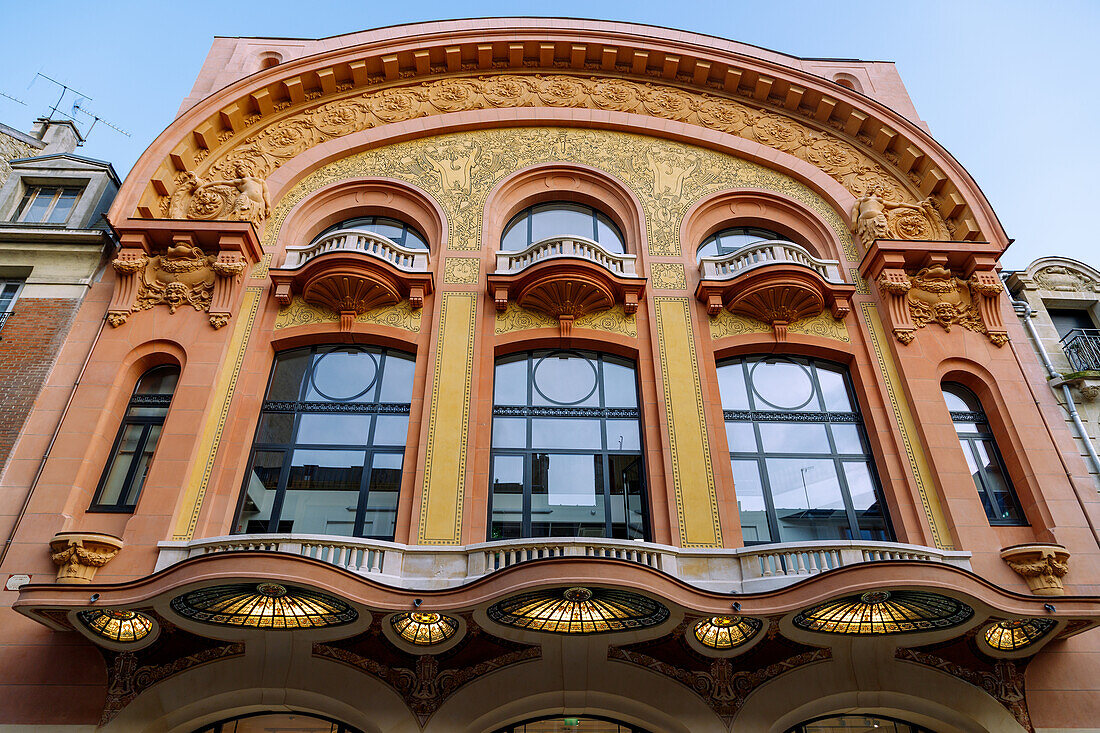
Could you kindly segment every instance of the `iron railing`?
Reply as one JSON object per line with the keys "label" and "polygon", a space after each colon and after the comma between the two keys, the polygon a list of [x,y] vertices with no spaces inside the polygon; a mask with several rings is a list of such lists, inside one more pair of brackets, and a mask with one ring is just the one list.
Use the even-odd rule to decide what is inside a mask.
{"label": "iron railing", "polygon": [[[10,311],[4,311],[0,313],[0,330],[2,330],[8,319],[14,313]],[[0,339],[2,339],[1,335]]]}
{"label": "iron railing", "polygon": [[1062,338],[1060,342],[1073,371],[1100,370],[1100,329],[1082,329],[1078,328],[1070,331]]}

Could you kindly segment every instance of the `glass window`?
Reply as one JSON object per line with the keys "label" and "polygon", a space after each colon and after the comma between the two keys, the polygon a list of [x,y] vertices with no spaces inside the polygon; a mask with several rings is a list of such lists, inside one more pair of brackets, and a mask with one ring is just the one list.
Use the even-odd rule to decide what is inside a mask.
{"label": "glass window", "polygon": [[566,202],[551,202],[530,207],[514,217],[505,228],[501,243],[501,251],[521,251],[533,244],[549,238],[564,237],[577,237],[597,242],[604,250],[614,253],[624,253],[623,237],[617,226],[604,214],[589,206]]}
{"label": "glass window", "polygon": [[305,713],[304,712],[264,712],[250,713],[204,726],[193,733],[271,733],[275,732],[288,733],[358,733],[358,729],[329,719]]}
{"label": "glass window", "polygon": [[771,542],[848,539],[889,540],[893,537],[885,512],[847,372],[842,366],[803,357],[758,356],[729,360],[718,365],[718,377],[744,541],[748,545]]}
{"label": "glass window", "polygon": [[1096,328],[1089,311],[1085,309],[1066,309],[1048,308],[1047,312],[1058,333],[1059,337],[1063,339],[1073,332],[1090,331]]}
{"label": "glass window", "polygon": [[786,733],[872,733],[932,733],[928,729],[899,720],[877,715],[851,714],[836,716],[831,716],[807,722],[789,729]]}
{"label": "glass window", "polygon": [[574,350],[541,350],[498,359],[495,376],[489,539],[560,536],[646,538],[645,480],[635,371],[632,363],[614,356]]}
{"label": "glass window", "polygon": [[34,186],[27,189],[13,218],[12,222],[62,224],[67,222],[80,196],[82,189],[78,187],[54,186]]}
{"label": "glass window", "polygon": [[101,477],[89,511],[118,512],[130,512],[134,510],[154,454],[179,376],[179,369],[174,366],[160,366],[149,370],[138,380],[113,446],[111,456]]}
{"label": "glass window", "polygon": [[733,227],[716,233],[705,239],[697,250],[697,259],[704,257],[718,257],[731,254],[747,246],[763,241],[786,239],[779,234],[770,230],[754,227]]}
{"label": "glass window", "polygon": [[644,729],[602,717],[573,715],[567,713],[544,718],[537,719],[509,725],[493,733],[647,733]]}
{"label": "glass window", "polygon": [[276,358],[254,444],[251,468],[244,485],[236,528],[237,533],[289,532],[367,537],[390,540],[394,538],[415,364],[412,356],[383,348],[339,345],[310,347],[281,353]]}
{"label": "glass window", "polygon": [[312,240],[316,241],[333,232],[344,230],[359,230],[371,232],[382,236],[401,246],[412,249],[429,249],[426,238],[416,229],[399,220],[387,217],[375,216],[365,216],[345,220],[326,228]]}
{"label": "glass window", "polygon": [[1026,524],[1019,502],[1006,470],[1000,453],[980,402],[971,391],[959,384],[943,383],[942,391],[983,507],[991,524],[1012,525],[1022,525]]}

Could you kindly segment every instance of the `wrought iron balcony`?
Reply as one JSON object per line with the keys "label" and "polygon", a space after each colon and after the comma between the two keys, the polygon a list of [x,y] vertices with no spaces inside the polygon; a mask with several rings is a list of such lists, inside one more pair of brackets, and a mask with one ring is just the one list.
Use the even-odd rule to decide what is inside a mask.
{"label": "wrought iron balcony", "polygon": [[8,319],[14,313],[10,311],[4,311],[0,313],[0,330],[2,330]]}
{"label": "wrought iron balcony", "polygon": [[717,592],[759,592],[792,585],[820,573],[856,564],[898,560],[939,563],[970,569],[970,553],[890,542],[818,541],[771,544],[731,549],[681,548],[649,542],[591,538],[520,539],[453,547],[410,545],[358,538],[291,534],[254,534],[160,543],[156,571],[194,557],[226,552],[257,551],[288,554],[320,560],[395,587],[433,589],[456,587],[519,564],[554,558],[613,560],[635,563],[675,576],[687,584]]}
{"label": "wrought iron balcony", "polygon": [[843,283],[839,268],[839,262],[834,260],[822,260],[815,257],[804,248],[792,242],[780,240],[766,240],[747,246],[727,255],[700,258],[700,269],[703,280],[729,280],[751,270],[774,263],[791,263],[801,265],[815,271],[826,281],[832,283]]}
{"label": "wrought iron balcony", "polygon": [[1064,336],[1060,342],[1073,371],[1100,371],[1100,329],[1073,329]]}
{"label": "wrought iron balcony", "polygon": [[390,264],[396,268],[408,272],[427,272],[430,259],[429,251],[422,249],[414,249],[401,246],[381,235],[367,230],[346,229],[333,232],[307,245],[287,247],[284,269],[295,269],[322,255],[335,252],[348,253],[360,253],[377,258]]}
{"label": "wrought iron balcony", "polygon": [[521,251],[498,251],[495,274],[517,274],[528,268],[551,259],[562,258],[572,258],[579,259],[599,265],[615,275],[629,277],[636,277],[635,263],[637,256],[631,255],[611,253],[601,247],[597,242],[579,237],[552,237],[535,243]]}

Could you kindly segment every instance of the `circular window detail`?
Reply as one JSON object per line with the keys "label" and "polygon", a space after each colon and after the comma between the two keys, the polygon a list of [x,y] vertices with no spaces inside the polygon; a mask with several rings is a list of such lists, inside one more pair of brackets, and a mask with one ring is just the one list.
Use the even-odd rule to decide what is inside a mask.
{"label": "circular window detail", "polygon": [[626,631],[650,627],[660,624],[669,617],[669,610],[660,603],[641,595],[619,590],[581,587],[572,587],[535,591],[510,598],[490,606],[487,613],[491,620],[509,626],[541,632],[564,634],[588,634]]}
{"label": "circular window detail", "polygon": [[744,644],[751,640],[762,627],[762,623],[756,619],[737,616],[724,616],[715,616],[698,621],[693,628],[693,633],[697,641],[703,645],[710,648],[723,651],[735,648]]}
{"label": "circular window detail", "polygon": [[759,361],[751,367],[750,377],[753,391],[762,400],[775,409],[784,410],[798,410],[808,405],[815,396],[813,379],[807,366],[786,359],[774,361],[766,360]]}
{"label": "circular window detail", "polygon": [[930,631],[955,627],[969,620],[975,614],[971,607],[953,598],[936,594],[913,591],[890,591],[880,590],[837,599],[803,611],[796,615],[793,622],[796,627],[804,630],[835,634],[880,635]]}
{"label": "circular window detail", "polygon": [[390,623],[393,629],[403,640],[418,646],[429,646],[442,643],[452,638],[460,628],[458,620],[448,616],[432,612],[412,612],[397,614],[391,618]]}
{"label": "circular window detail", "polygon": [[303,629],[336,626],[354,622],[359,614],[344,601],[306,588],[269,583],[254,584],[250,583],[203,588],[174,598],[171,602],[172,609],[185,618],[214,625],[271,629]]}
{"label": "circular window detail", "polygon": [[327,352],[319,356],[313,366],[311,380],[314,390],[321,396],[329,400],[341,402],[353,400],[363,395],[373,387],[379,371],[378,356],[371,352],[357,349],[340,349]]}
{"label": "circular window detail", "polygon": [[554,351],[539,359],[534,366],[534,388],[544,399],[553,404],[567,406],[580,404],[588,400],[595,392],[598,386],[598,374],[596,364],[578,352],[572,351]]}
{"label": "circular window detail", "polygon": [[1006,620],[988,625],[984,628],[982,633],[986,642],[992,649],[1005,652],[1012,652],[1021,650],[1035,643],[1054,627],[1055,622],[1049,619],[1033,618],[1031,619],[1020,619]]}
{"label": "circular window detail", "polygon": [[94,634],[108,641],[118,643],[135,643],[145,638],[153,630],[153,620],[148,616],[140,612],[124,609],[96,609],[78,612],[77,616],[81,622]]}

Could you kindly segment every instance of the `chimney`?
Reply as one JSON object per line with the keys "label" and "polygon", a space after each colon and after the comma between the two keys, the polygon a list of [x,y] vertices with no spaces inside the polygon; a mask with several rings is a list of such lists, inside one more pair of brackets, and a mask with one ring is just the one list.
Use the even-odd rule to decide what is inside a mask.
{"label": "chimney", "polygon": [[43,155],[62,153],[72,153],[84,140],[76,126],[73,122],[66,120],[54,120],[44,117],[36,119],[31,131],[32,135],[47,144],[38,154]]}

